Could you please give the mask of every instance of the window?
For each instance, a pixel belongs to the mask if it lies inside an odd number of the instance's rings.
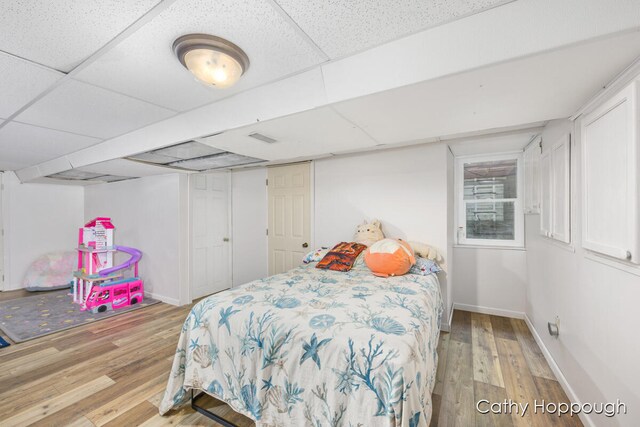
[[[457,222],[457,243],[463,245],[512,246],[522,247],[524,242],[521,171],[522,157],[520,153],[478,157],[461,157],[456,160]]]

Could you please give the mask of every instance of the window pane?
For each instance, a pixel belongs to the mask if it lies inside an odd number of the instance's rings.
[[[466,202],[466,239],[473,239],[515,240],[515,228],[514,215],[515,209],[514,202],[481,202]]]
[[[517,159],[470,163],[464,163],[464,200],[470,200],[493,199],[512,199],[517,198]]]

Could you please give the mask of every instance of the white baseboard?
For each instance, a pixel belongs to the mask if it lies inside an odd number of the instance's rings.
[[[176,306],[180,306],[179,301],[178,299],[168,297],[158,294],[150,292],[145,291],[145,296],[147,296],[155,299],[168,304]]]
[[[581,404],[580,400],[562,372],[548,349],[529,318],[525,313],[524,319],[541,351],[559,383],[567,395],[569,402]],[[578,414],[580,419],[585,426],[596,427],[596,425],[589,415],[582,413]]]
[[[457,303],[454,302],[453,309],[478,313],[485,314],[521,319],[525,319],[525,313],[516,311],[495,308],[480,306]]]

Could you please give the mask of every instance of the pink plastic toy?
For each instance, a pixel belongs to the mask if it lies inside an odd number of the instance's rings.
[[[79,231],[78,250],[78,271],[74,272],[73,287],[73,297],[75,302],[81,305],[81,310],[89,310],[95,313],[115,309],[142,302],[144,297],[144,283],[138,276],[138,263],[142,256],[142,252],[134,248],[113,245],[113,232],[115,228],[111,222],[111,218],[99,217],[87,223]],[[116,250],[130,255],[129,259],[121,264],[113,267],[113,254]],[[124,274],[133,267],[133,277],[124,278]]]
[[[96,313],[120,308],[142,302],[144,297],[143,286],[143,282],[138,278],[130,278],[122,281],[108,282],[98,285],[93,286],[85,303],[86,310]]]

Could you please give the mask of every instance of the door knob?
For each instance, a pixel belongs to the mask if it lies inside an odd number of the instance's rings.
[[[306,242],[302,244],[303,249],[304,248],[307,248],[308,246],[308,242],[307,244]]]
[[[229,238],[228,237],[224,237],[223,240],[223,242],[229,242]]]

